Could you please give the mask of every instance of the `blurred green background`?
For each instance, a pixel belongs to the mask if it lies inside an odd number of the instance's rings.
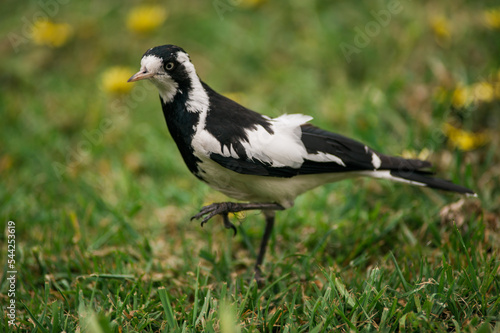
[[[314,115],[313,124],[358,139],[385,153],[432,160],[439,175],[476,190],[480,199],[459,203],[447,213],[440,210],[461,197],[397,184],[360,179],[325,186],[299,197],[294,208],[279,214],[266,267],[270,282],[288,274],[282,285],[317,283],[321,291],[323,266],[335,272],[355,294],[372,267],[384,266],[388,275],[398,272],[387,256],[392,249],[397,260],[412,262],[402,268],[412,282],[412,267],[428,262],[430,272],[440,272],[442,253],[462,251],[453,223],[463,232],[466,246],[477,250],[479,266],[498,265],[500,186],[499,150],[500,104],[500,8],[497,1],[456,1],[452,3],[429,1],[297,1],[281,2],[258,0],[79,2],[70,0],[5,1],[1,3],[0,78],[0,219],[16,221],[18,302],[23,302],[32,313],[18,303],[18,324],[23,327],[76,329],[85,299],[96,312],[104,330],[165,329],[160,317],[147,316],[162,308],[155,288],[163,286],[187,309],[199,300],[191,290],[198,266],[206,290],[221,298],[218,283],[251,288],[251,269],[263,222],[258,214],[237,215],[242,221],[239,237],[232,239],[216,218],[202,229],[188,220],[203,204],[226,199],[189,175],[165,126],[156,88],[147,83],[129,84],[124,81],[138,69],[142,54],[153,45],[175,44],[187,50],[201,78],[214,89],[254,110],[274,117],[288,112]],[[117,311],[105,311],[108,293],[119,295],[122,282],[144,292],[142,321],[135,321]],[[452,327],[453,319],[469,330],[483,323],[494,325],[496,316],[472,310],[473,323],[451,315],[442,320],[425,319],[439,329]],[[243,310],[236,320],[244,331],[271,323],[265,319],[246,320]],[[289,303],[292,299],[277,285],[271,295]],[[499,290],[498,282],[481,296],[486,301]],[[110,284],[95,281],[91,274],[110,275]],[[3,264],[6,256],[6,229],[0,240]],[[7,300],[5,279],[1,279],[2,302]],[[370,318],[379,324],[383,307]],[[397,326],[404,312],[388,321]],[[307,326],[297,319],[298,327],[310,331],[314,326]],[[398,298],[387,294],[387,307]],[[304,309],[297,317],[309,318]],[[191,328],[202,330],[199,322]]]

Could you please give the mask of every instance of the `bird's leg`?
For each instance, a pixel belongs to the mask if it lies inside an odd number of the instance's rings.
[[[275,217],[275,210],[282,210],[286,208],[276,203],[244,203],[224,202],[222,203],[214,203],[210,205],[202,207],[199,213],[193,216],[190,220],[203,218],[201,222],[201,227],[206,223],[214,216],[219,214],[222,216],[225,228],[232,228],[236,236],[236,227],[229,221],[228,214],[249,210],[263,210],[266,221],[266,227],[261,241],[260,248],[254,269],[257,283],[261,284],[263,280],[261,276],[261,266],[263,262],[269,240],[273,229]]]
[[[263,262],[265,255],[267,247],[272,231],[274,225],[275,217],[275,211],[267,211],[264,212],[266,224],[263,236],[261,241],[259,253],[256,262],[254,269],[255,275],[255,279],[258,283],[262,283],[263,279],[261,275],[262,271],[261,270],[261,266]]]

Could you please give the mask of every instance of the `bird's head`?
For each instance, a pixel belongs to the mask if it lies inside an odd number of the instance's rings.
[[[158,89],[161,97],[164,103],[171,102],[177,93],[187,93],[194,88],[201,84],[194,67],[190,60],[189,56],[182,48],[172,45],[155,46],[145,52],[141,60],[141,69],[127,81],[132,82],[145,79],[150,80]]]

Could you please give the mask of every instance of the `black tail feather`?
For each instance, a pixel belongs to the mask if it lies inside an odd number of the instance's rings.
[[[476,194],[472,190],[443,179],[430,177],[432,173],[424,171],[414,170],[390,170],[391,176],[415,182],[422,183],[431,188],[447,191],[476,196]]]
[[[397,169],[412,170],[416,170],[425,168],[429,168],[433,165],[430,162],[416,159],[406,159],[402,157],[391,156],[379,154],[381,160],[381,164],[380,169],[394,170]]]

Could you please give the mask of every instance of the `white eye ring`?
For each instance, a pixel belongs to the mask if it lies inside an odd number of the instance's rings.
[[[166,70],[172,70],[174,67],[174,63],[172,62],[168,62],[165,66]]]

